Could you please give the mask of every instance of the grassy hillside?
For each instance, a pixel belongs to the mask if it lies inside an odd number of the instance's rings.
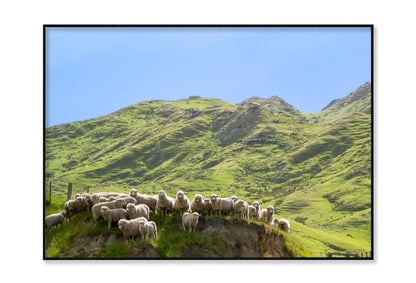
[[[313,257],[312,253],[308,252],[298,239],[267,225],[262,224],[256,221],[238,220],[229,217],[207,216],[201,217],[195,233],[184,232],[181,225],[181,217],[175,214],[167,216],[151,213],[149,218],[157,223],[158,231],[158,239],[142,240],[141,238],[126,240],[121,231],[114,225],[108,230],[106,222],[102,218],[95,227],[91,212],[84,212],[73,217],[70,223],[66,222],[58,227],[54,227],[45,233],[45,258],[52,258],[253,258],[276,257],[280,258]],[[55,211],[52,207],[58,207],[63,204],[53,200],[49,213]]]
[[[133,187],[143,193],[155,194],[162,188],[172,197],[181,188],[191,200],[197,192],[207,196],[213,193],[223,196],[237,195],[249,202],[258,200],[263,208],[273,204],[279,217],[289,219],[293,224],[291,233],[313,252],[337,251],[365,252],[371,249],[371,113],[371,91],[368,83],[345,98],[332,103],[323,111],[312,114],[302,113],[278,98],[262,99],[254,98],[237,105],[230,104],[220,100],[195,97],[177,101],[149,101],[136,104],[100,118],[46,128],[46,182],[53,181],[53,199],[65,198],[68,182],[73,183],[74,192],[88,192],[108,191],[127,192]]]

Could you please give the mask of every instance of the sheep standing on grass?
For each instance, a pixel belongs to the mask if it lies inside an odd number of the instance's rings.
[[[127,215],[129,219],[133,219],[141,217],[143,217],[147,219],[149,219],[149,215],[150,209],[147,205],[143,204],[141,204],[135,205],[131,203],[129,203],[126,208],[127,212]]]
[[[259,214],[259,221],[269,224],[270,224],[273,218],[274,214],[274,210],[273,206],[268,206],[267,209],[262,209]]]
[[[271,222],[271,226],[275,228],[278,228],[279,224],[279,219],[275,218],[273,218],[273,220]]]
[[[188,199],[182,191],[178,191],[176,195],[176,199],[174,203],[174,207],[175,211],[179,212],[181,216],[184,212],[189,211],[190,205],[190,203]]]
[[[242,200],[238,200],[234,202],[233,206],[233,210],[234,214],[237,218],[242,219],[248,217],[248,204],[246,201]]]
[[[212,194],[210,197],[212,208],[213,213],[217,213],[216,212],[220,215],[219,216],[233,213],[233,200],[230,198],[219,198],[216,194]]]
[[[168,196],[166,194],[162,189],[158,194],[158,199],[156,204],[156,208],[155,208],[157,213],[161,213],[162,215],[166,215],[170,212],[172,212],[174,208],[175,199]]]
[[[145,204],[153,211],[155,211],[158,196],[151,196],[143,194],[139,194],[137,190],[135,189],[131,189],[130,194],[130,196],[136,199],[137,204]]]
[[[131,220],[121,219],[119,220],[118,225],[119,229],[123,232],[124,236],[128,238],[134,238],[140,236],[141,236],[140,227],[139,223],[142,222],[148,222],[146,221],[148,220],[143,217],[139,217]]]
[[[58,227],[60,225],[58,224],[63,224],[66,214],[66,212],[64,211],[60,211],[62,212],[46,216],[45,221],[45,226],[46,230],[48,230],[52,227],[54,226]]]
[[[193,233],[194,232],[198,223],[198,220],[200,216],[198,212],[195,212],[191,213],[185,212],[182,217],[182,225],[185,232],[187,227],[188,228],[190,233],[191,233],[193,229]]]
[[[251,219],[258,219],[259,215],[260,205],[258,201],[254,201],[248,208],[248,218]]]
[[[142,236],[142,240],[147,239],[151,238],[152,236],[155,240],[157,237],[157,226],[155,222],[154,221],[150,221],[146,222],[142,221],[143,222],[139,222],[139,226],[141,235]]]
[[[284,219],[280,219],[279,222],[278,229],[279,229],[288,233],[290,229],[290,225],[289,221]]]
[[[122,200],[120,199],[116,199],[118,200],[107,202],[94,204],[91,209],[95,223],[95,226],[98,220],[103,217],[101,210],[102,206],[106,206],[111,209],[122,208],[124,208],[124,204]]]
[[[101,212],[105,221],[106,219],[108,223],[108,229],[110,229],[112,223],[117,223],[119,220],[128,218],[127,217],[127,212],[126,210],[121,208],[111,209],[106,206],[102,206],[101,208]]]
[[[198,194],[196,194],[191,202],[190,207],[191,212],[195,212],[202,213],[204,209],[204,198],[202,195]]]

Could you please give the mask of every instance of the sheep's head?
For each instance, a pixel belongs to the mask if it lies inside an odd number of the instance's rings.
[[[253,207],[255,207],[258,211],[260,209],[260,205],[258,201],[255,201],[252,203]]]
[[[125,219],[120,219],[118,222],[118,226],[120,230],[124,230],[125,229],[127,224],[127,220]]]
[[[127,203],[126,209],[128,212],[132,212],[135,208],[135,205],[131,203],[129,203],[128,205]]]
[[[230,199],[232,199],[233,202],[236,202],[239,198],[236,196],[231,196]]]
[[[203,201],[203,196],[199,194],[196,194],[194,197],[195,202],[198,203],[202,203]]]
[[[201,215],[197,212],[193,212],[192,215],[192,216],[194,220],[194,221],[198,220],[198,219],[200,216]]]
[[[272,221],[273,224],[278,225],[279,223],[279,219],[276,218],[275,217]]]
[[[176,198],[180,200],[183,200],[185,197],[184,193],[182,191],[178,191],[176,195]]]
[[[133,188],[133,189],[130,190],[130,196],[135,197],[138,195],[138,191],[137,190]]]
[[[267,208],[267,212],[269,215],[273,215],[274,211],[274,210],[273,206],[268,206]]]
[[[219,197],[215,194],[212,194],[210,197],[211,202],[216,202],[218,198]]]
[[[107,211],[109,211],[109,208],[106,206],[102,206],[101,208],[101,212],[102,214],[106,214]]]
[[[164,198],[166,198],[166,193],[162,190],[158,192],[158,196]]]

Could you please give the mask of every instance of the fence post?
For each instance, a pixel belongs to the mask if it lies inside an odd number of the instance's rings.
[[[68,188],[67,201],[71,200],[72,192],[72,183],[69,183],[68,186]]]
[[[51,205],[51,201],[52,189],[52,181],[50,181],[49,188],[49,202]]]

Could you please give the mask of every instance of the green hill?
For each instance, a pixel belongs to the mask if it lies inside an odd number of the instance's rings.
[[[213,193],[223,196],[236,195],[250,202],[258,200],[263,208],[270,204],[276,208],[277,216],[291,221],[291,234],[296,237],[312,252],[333,251],[365,252],[371,250],[371,181],[372,167],[371,144],[371,85],[367,83],[345,98],[331,103],[320,113],[302,113],[276,96],[268,99],[252,98],[236,106],[217,99],[206,99],[196,96],[177,101],[149,101],[136,104],[99,118],[47,128],[45,142],[46,184],[53,183],[53,199],[65,198],[68,182],[73,184],[74,192],[85,192],[112,191],[127,192],[133,187],[143,193],[154,194],[163,189],[172,197],[181,188],[191,200],[196,192],[208,196]]]

